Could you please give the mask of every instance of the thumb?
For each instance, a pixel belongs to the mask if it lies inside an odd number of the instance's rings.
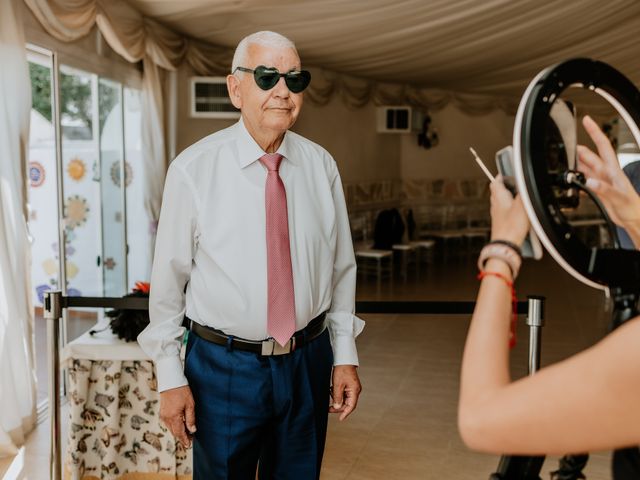
[[[193,402],[189,402],[186,407],[185,412],[185,422],[188,429],[190,433],[195,433],[196,429],[195,420],[195,410]]]
[[[334,385],[332,392],[333,406],[335,409],[339,409],[342,407],[344,399],[344,384]]]

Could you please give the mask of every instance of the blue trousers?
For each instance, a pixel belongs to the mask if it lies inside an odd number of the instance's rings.
[[[333,358],[328,331],[324,331],[318,338],[289,354],[280,356],[265,356],[213,344],[190,332],[186,350],[185,373],[195,400],[196,432],[193,439],[193,480],[229,479],[234,480],[255,480],[257,468],[260,480],[310,480],[319,478],[327,428],[330,380]]]

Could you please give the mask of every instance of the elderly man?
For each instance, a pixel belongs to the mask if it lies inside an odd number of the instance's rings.
[[[329,412],[339,413],[341,421],[355,409],[361,388],[356,369],[358,362],[354,340],[365,324],[353,314],[356,270],[343,191],[335,161],[322,147],[288,130],[297,119],[311,75],[303,70],[294,43],[274,32],[260,32],[244,38],[237,47],[227,84],[232,103],[241,110],[241,121],[192,145],[172,162],[167,175],[151,280],[150,325],[138,338],[142,347],[155,361],[161,398],[161,419],[184,445],[194,442],[194,479],[254,479],[258,467],[260,479],[313,479],[319,477]],[[190,326],[183,370],[179,355],[185,317]]]

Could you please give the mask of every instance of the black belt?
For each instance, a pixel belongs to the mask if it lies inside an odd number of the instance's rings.
[[[237,349],[261,354],[266,356],[287,354],[309,343],[322,334],[325,330],[325,313],[323,313],[315,318],[303,329],[295,333],[291,339],[282,347],[272,338],[261,341],[254,341],[242,339],[227,335],[220,331],[200,324],[185,317],[190,326],[191,331],[199,337],[212,343]]]

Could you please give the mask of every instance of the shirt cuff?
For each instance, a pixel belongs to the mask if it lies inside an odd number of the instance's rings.
[[[355,339],[362,331],[365,325],[365,322],[353,314],[344,312],[333,312],[327,314],[326,318],[329,330],[334,359],[334,365],[359,365]]]
[[[167,357],[160,359],[155,362],[158,387],[158,392],[161,392],[189,384],[184,374],[182,363],[179,356],[175,356]]]

